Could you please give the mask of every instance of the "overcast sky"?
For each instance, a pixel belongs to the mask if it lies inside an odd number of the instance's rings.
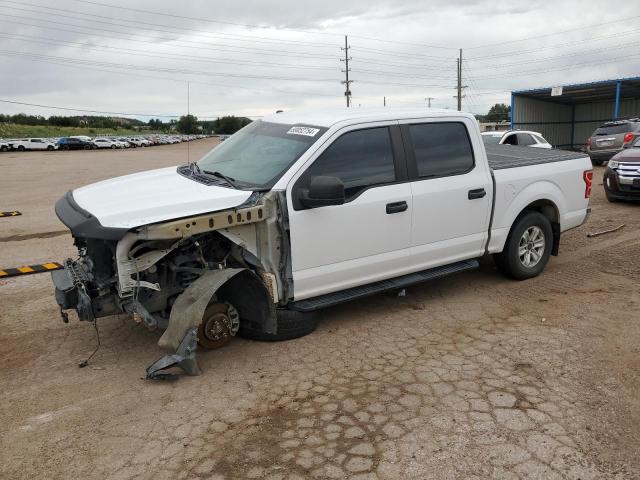
[[[509,102],[511,90],[575,83],[640,74],[640,14],[636,2],[604,1],[457,0],[437,1],[413,0],[325,0],[316,2],[247,0],[234,2],[146,0],[109,0],[1,1],[2,21],[0,28],[0,100],[132,114],[146,121],[148,115],[181,115],[187,112],[187,80],[190,84],[190,112],[201,118],[227,114],[257,116],[283,109],[344,105],[344,63],[340,61],[345,34],[349,35],[353,102],[355,106],[381,106],[385,95],[389,106],[425,105],[429,96],[433,107],[455,108],[456,62],[459,47],[463,49],[464,110],[482,114],[495,102]],[[0,113],[75,114],[70,112],[0,103]]]

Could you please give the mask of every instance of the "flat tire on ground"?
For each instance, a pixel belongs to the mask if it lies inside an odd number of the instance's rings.
[[[285,309],[277,309],[278,327],[278,334],[271,334],[263,332],[261,326],[256,324],[250,323],[245,321],[241,321],[238,335],[248,339],[260,341],[283,341],[303,337],[313,332],[317,327],[319,319],[319,312],[301,312]]]

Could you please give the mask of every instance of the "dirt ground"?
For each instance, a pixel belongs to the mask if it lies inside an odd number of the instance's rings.
[[[552,259],[542,276],[526,282],[511,282],[498,274],[489,260],[480,269],[409,289],[406,297],[381,295],[324,311],[319,329],[308,337],[282,343],[261,343],[237,339],[221,350],[199,354],[204,375],[171,382],[143,381],[144,368],[162,354],[156,343],[160,333],[147,331],[124,316],[98,321],[102,346],[86,369],[77,366],[95,347],[95,330],[73,318],[69,324],[61,323],[48,274],[0,280],[0,399],[0,477],[9,479],[250,478],[473,479],[615,479],[640,478],[640,205],[607,203],[601,187],[602,169],[597,167],[592,201],[593,213],[586,225],[565,234],[559,256]],[[21,210],[23,217],[0,218],[0,268],[61,259],[75,255],[71,239],[53,213],[53,202],[71,188],[118,174],[182,163],[186,160],[185,144],[127,151],[0,154],[0,210]],[[192,158],[197,158],[213,144],[210,140],[190,144]],[[617,233],[587,239],[586,233],[625,224]]]

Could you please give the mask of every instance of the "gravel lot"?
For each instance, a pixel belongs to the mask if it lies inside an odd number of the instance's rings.
[[[0,384],[3,390],[0,405],[0,477],[10,479],[132,478],[167,479],[198,478],[372,478],[416,479],[525,478],[548,479],[640,478],[640,205],[607,203],[601,188],[602,168],[595,173],[592,216],[587,224],[564,235],[559,257],[553,258],[542,276],[524,283],[505,280],[487,260],[479,270],[409,289],[406,297],[383,295],[326,310],[319,330],[307,337],[285,343],[262,343],[236,339],[227,348],[199,355],[204,375],[171,382],[142,381],[144,368],[162,354],[156,344],[159,333],[147,331],[124,316],[99,321],[102,347],[86,369],[77,366],[94,348],[96,334],[89,324],[61,323],[47,274],[0,280]],[[120,174],[186,162],[186,144],[123,151],[16,153],[0,154],[0,210],[21,210],[23,217],[0,219],[0,268],[60,259],[75,255],[71,239],[53,213],[53,203],[70,188]],[[191,158],[197,158],[214,144],[213,140],[191,142]],[[615,233],[587,239],[586,233],[623,224],[627,226]]]

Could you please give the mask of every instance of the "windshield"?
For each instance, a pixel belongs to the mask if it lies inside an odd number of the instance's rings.
[[[196,163],[204,173],[217,172],[233,180],[235,185],[262,188],[270,188],[284,172],[289,167],[325,132],[326,128],[297,125],[289,125],[272,123],[259,120],[253,122],[218,145]]]
[[[498,144],[500,140],[502,137],[502,135],[482,135],[482,138],[485,145],[489,145]]]

